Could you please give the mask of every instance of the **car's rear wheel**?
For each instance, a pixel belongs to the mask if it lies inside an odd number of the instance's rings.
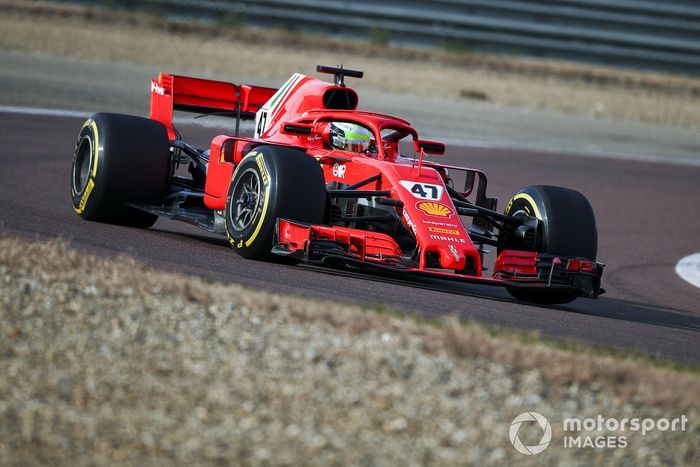
[[[511,199],[505,211],[506,215],[516,215],[519,211],[538,218],[540,222],[534,250],[548,254],[583,258],[595,261],[597,253],[597,230],[593,209],[585,196],[574,190],[554,186],[536,185],[522,188]],[[507,287],[508,292],[517,299],[525,301],[546,304],[561,304],[571,302],[579,296],[576,292],[544,289],[526,289]]]
[[[323,173],[317,161],[304,152],[289,148],[270,146],[261,146],[248,153],[236,168],[228,191],[226,207],[226,229],[229,242],[238,254],[249,259],[265,260],[274,259],[271,251],[277,219],[282,218],[304,223],[315,224],[322,224],[326,212],[327,194],[325,187]]]
[[[97,113],[90,117],[81,128],[74,153],[71,177],[71,198],[74,209],[83,219],[144,228],[152,225],[158,217],[131,207],[127,203],[159,204],[166,192],[170,171],[170,145],[165,127],[160,123],[143,117],[106,113]]]

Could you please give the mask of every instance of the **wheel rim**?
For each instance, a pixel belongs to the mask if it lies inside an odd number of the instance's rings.
[[[234,188],[230,203],[229,216],[231,224],[235,230],[241,231],[250,226],[258,209],[261,196],[261,186],[260,179],[255,169],[249,168],[240,176]]]
[[[73,166],[73,189],[76,194],[81,194],[86,188],[92,164],[93,153],[92,140],[87,136],[83,136],[79,143],[76,157]]]

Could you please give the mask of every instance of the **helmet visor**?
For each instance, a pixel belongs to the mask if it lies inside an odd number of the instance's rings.
[[[353,138],[343,137],[337,136],[334,141],[334,146],[339,149],[352,152],[364,153],[368,150],[370,146],[370,142],[369,138],[364,139],[360,138]]]
[[[357,125],[345,124],[334,124],[331,128],[331,145],[336,148],[347,151],[359,153],[365,153],[372,148],[372,142],[371,133],[366,129]]]

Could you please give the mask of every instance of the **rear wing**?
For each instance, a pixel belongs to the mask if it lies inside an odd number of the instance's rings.
[[[238,132],[240,120],[250,120],[255,118],[255,114],[269,99],[278,89],[246,85],[237,85],[232,83],[160,73],[157,80],[151,78],[150,118],[164,124],[171,140],[176,139],[176,131],[173,125],[173,110],[184,111],[205,114],[209,113],[236,118],[236,136]]]

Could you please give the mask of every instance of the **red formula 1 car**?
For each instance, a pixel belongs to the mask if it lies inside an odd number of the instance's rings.
[[[319,66],[316,71],[334,75],[334,84],[296,73],[278,89],[163,74],[151,82],[151,118],[104,113],[94,114],[81,128],[73,159],[71,193],[74,210],[84,219],[148,228],[160,216],[190,222],[209,231],[227,236],[233,249],[244,258],[263,260],[274,259],[383,272],[409,277],[427,276],[456,281],[504,286],[517,299],[542,303],[566,303],[578,297],[595,298],[604,291],[599,287],[603,265],[596,262],[597,232],[592,208],[584,196],[573,190],[550,186],[528,186],[515,193],[503,213],[496,211],[496,199],[486,195],[487,178],[480,170],[443,165],[427,159],[426,154],[444,154],[445,144],[419,139],[416,130],[401,118],[358,110],[358,93],[345,85],[345,77],[362,78],[362,71]],[[218,135],[205,151],[183,141],[172,122],[175,110],[235,117],[235,136]],[[484,258],[488,246],[498,249],[491,276],[485,276]],[[254,138],[238,136],[240,120],[255,120]]]

